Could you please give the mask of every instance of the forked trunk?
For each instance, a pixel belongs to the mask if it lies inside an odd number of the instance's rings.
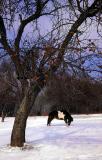
[[[36,97],[38,94],[40,90],[40,89],[37,85],[35,86],[33,87],[35,88],[27,88],[25,94],[24,98],[23,98],[22,102],[18,111],[15,119],[13,128],[11,138],[11,146],[15,146],[16,148],[16,146],[21,147],[24,145],[25,140],[25,136],[26,122],[29,114],[31,110],[31,109]]]

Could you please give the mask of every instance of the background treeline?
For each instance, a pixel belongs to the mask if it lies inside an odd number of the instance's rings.
[[[63,73],[54,75],[50,78],[47,84],[42,91],[41,91],[36,99],[35,103],[31,112],[31,115],[36,115],[34,114],[40,115],[44,115],[46,112],[46,114],[52,110],[58,108],[56,109],[60,109],[60,107],[66,108],[68,110],[72,113],[76,114],[87,113],[85,114],[94,113],[101,113],[102,111],[102,84],[101,82],[93,81],[88,78],[78,78],[71,76],[70,76],[64,72]],[[8,62],[3,61],[0,66],[0,114],[1,116],[3,112],[6,116],[15,116],[17,110],[20,103],[20,99],[22,95],[20,93],[20,84],[16,77],[15,78],[14,71],[13,67],[8,60]]]
[[[87,113],[85,114],[94,113],[102,113],[102,84],[98,82],[92,81],[88,79],[82,79],[70,77],[68,75],[62,74],[64,75],[58,75],[50,80],[47,86],[39,95],[36,100],[35,105],[37,107],[32,107],[37,109],[36,110],[41,111],[41,113],[46,112],[48,112],[53,109],[59,109],[64,107],[72,113],[76,114]]]

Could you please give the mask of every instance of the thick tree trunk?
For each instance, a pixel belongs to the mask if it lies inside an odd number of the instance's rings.
[[[25,136],[26,122],[29,114],[31,110],[31,109],[36,97],[40,91],[40,88],[36,85],[34,86],[26,89],[25,95],[22,101],[19,109],[16,116],[12,132],[11,139],[11,146],[15,146],[22,147],[24,144],[25,140]]]

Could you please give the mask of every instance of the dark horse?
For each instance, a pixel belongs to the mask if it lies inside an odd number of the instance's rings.
[[[69,112],[65,110],[61,110],[59,111],[55,110],[55,111],[50,112],[48,116],[47,125],[50,125],[51,121],[54,119],[64,120],[66,124],[70,125],[73,120],[73,118],[69,113]]]

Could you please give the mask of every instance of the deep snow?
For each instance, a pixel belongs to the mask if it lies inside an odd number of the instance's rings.
[[[13,148],[9,146],[10,142],[10,136],[14,120],[14,118],[6,118],[4,123],[0,122],[0,160],[53,160],[102,160],[102,114],[97,115],[97,114],[93,115],[74,115],[74,120],[71,125],[72,126],[66,126],[64,122],[65,121],[57,120],[53,120],[51,126],[47,127],[46,122],[47,124],[47,117],[29,117],[27,123],[26,136],[26,140],[27,144],[25,144],[25,147],[21,148]]]

